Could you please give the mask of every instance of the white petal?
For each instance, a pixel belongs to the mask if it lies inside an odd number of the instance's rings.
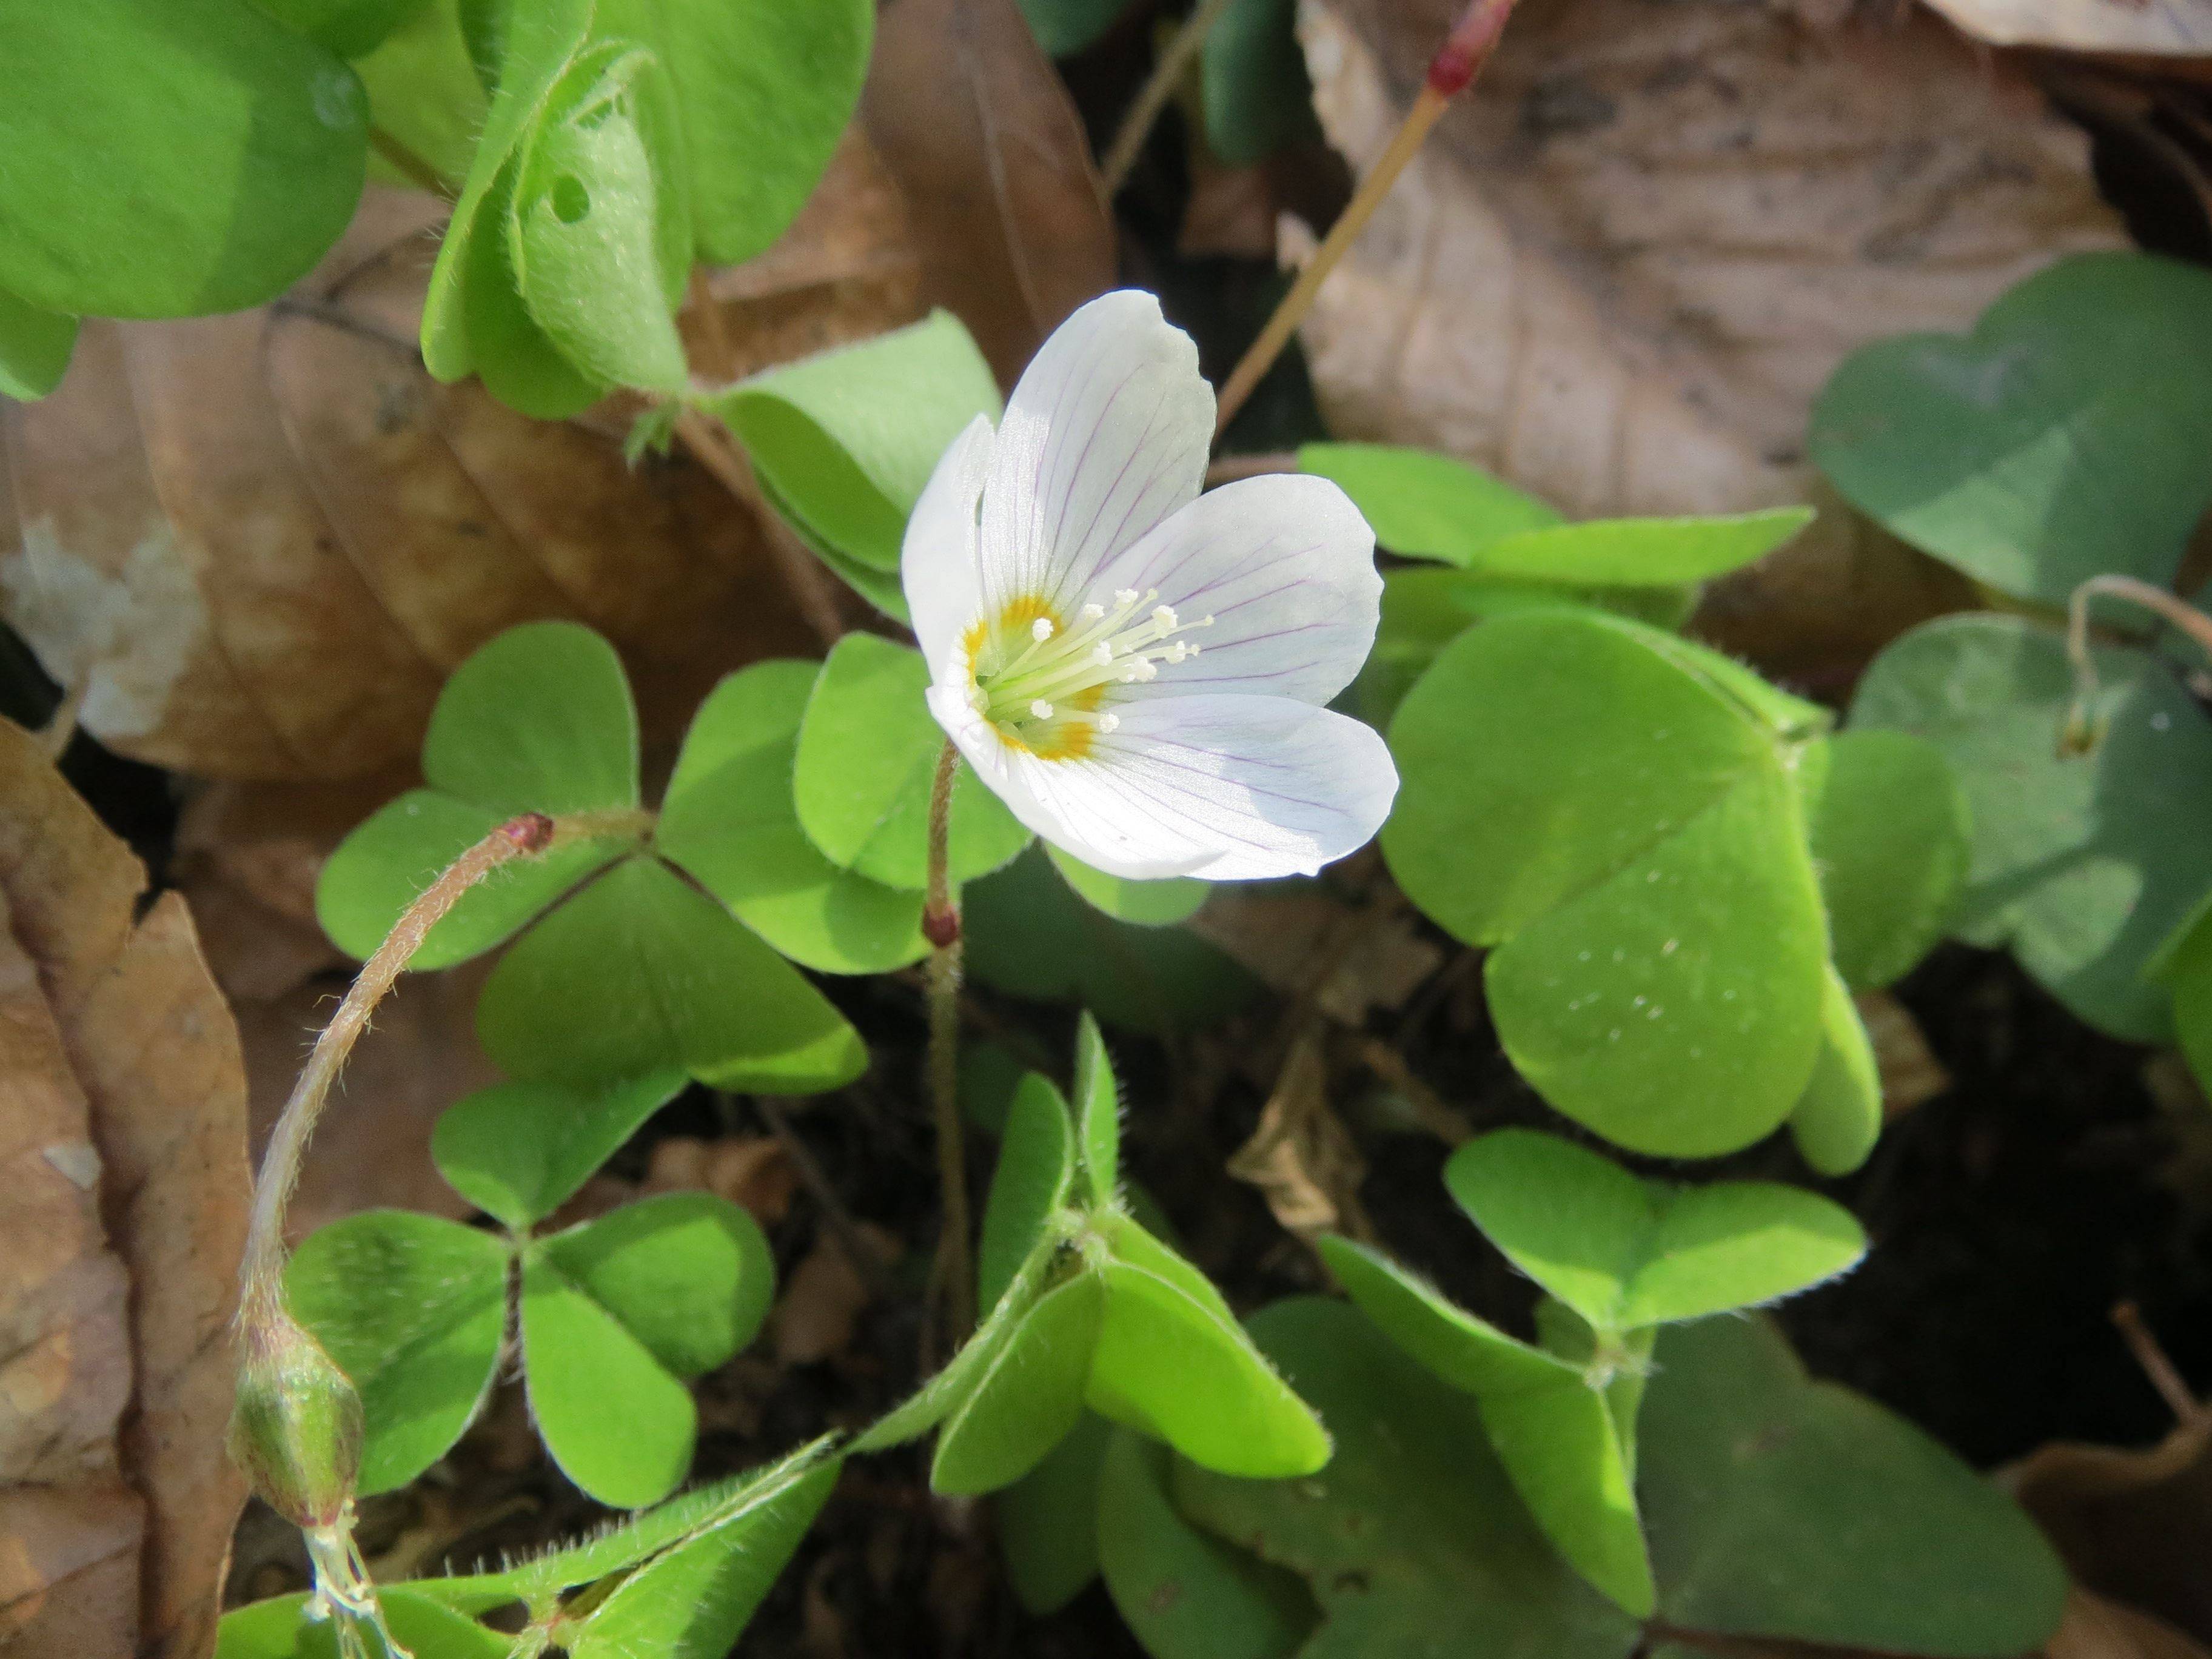
[[[1202,649],[1181,663],[1160,661],[1157,678],[1118,695],[1141,698],[1199,691],[1286,696],[1320,705],[1334,697],[1356,675],[1374,645],[1382,583],[1374,559],[1374,533],[1357,508],[1333,480],[1280,473],[1237,481],[1200,497],[1103,568],[1094,583],[1098,593],[1122,588],[1158,594],[1187,627],[1210,613],[1214,622],[1181,635]]]
[[[1372,729],[1346,716],[1286,698],[1212,694],[1152,700],[1127,706],[1115,733],[1098,738],[1082,761],[1045,762],[1015,751],[1007,769],[1035,803],[1035,818],[1006,795],[1023,821],[1085,861],[1115,874],[1139,878],[1184,872],[1212,880],[1259,879],[1310,873],[1365,844],[1386,818],[1399,781],[1386,745]]]
[[[1010,399],[990,465],[981,519],[984,594],[994,610],[1018,599],[1036,597],[1059,604],[1086,586],[1099,565],[1197,496],[1206,465],[1214,416],[1213,393],[1199,372],[1196,350],[1188,336],[1164,321],[1154,296],[1133,289],[1106,294],[1079,308],[1050,337],[1026,369]]]
[[[978,560],[977,508],[994,442],[989,418],[979,414],[945,452],[908,520],[902,550],[902,580],[914,628],[933,680],[949,678],[951,659],[962,633],[984,614]]]

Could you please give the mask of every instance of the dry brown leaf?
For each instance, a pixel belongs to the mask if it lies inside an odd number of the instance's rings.
[[[1927,3],[1965,32],[1989,44],[2002,46],[2036,46],[2079,52],[2154,57],[2212,57],[2212,6],[2201,0],[1927,0]]]
[[[1352,1137],[1329,1103],[1325,1028],[1315,1022],[1296,1037],[1252,1136],[1228,1159],[1227,1173],[1258,1188],[1278,1223],[1307,1241],[1323,1231],[1340,1231],[1361,1239],[1373,1239],[1374,1231],[1357,1196],[1367,1167]]]
[[[87,324],[70,374],[44,404],[0,406],[0,609],[57,678],[81,696],[82,725],[112,750],[158,764],[236,779],[356,777],[410,759],[445,673],[491,635],[521,620],[568,616],[600,629],[625,652],[650,728],[685,718],[715,677],[747,659],[811,645],[764,550],[758,523],[706,473],[680,459],[627,469],[620,454],[623,414],[613,405],[574,423],[535,422],[502,409],[472,382],[441,387],[421,368],[415,337],[440,208],[423,196],[374,189],[348,235],[295,295],[263,311],[170,324]],[[876,332],[921,314],[921,273],[889,180],[858,138],[848,144],[790,237],[763,261],[716,276],[739,374]]]
[[[2077,1582],[2087,1589],[2165,1620],[2200,1643],[2212,1643],[2212,1574],[2206,1571],[2207,1540],[2212,1540],[2212,1412],[2199,1412],[2154,1448],[2142,1451],[2062,1443],[2041,1448],[2008,1471],[2008,1486],[2055,1544]]]
[[[1856,994],[1853,1001],[1869,1036],[1877,1064],[1885,1119],[1894,1120],[1948,1089],[1953,1079],[1929,1048],[1922,1030],[1908,1009],[1888,992],[1877,990]]]
[[[1839,678],[1899,626],[1971,599],[1956,578],[1869,528],[1816,486],[1803,456],[1808,405],[1840,357],[1867,340],[1912,329],[1963,329],[2008,284],[2066,252],[2119,244],[2119,222],[2096,197],[2083,136],[2049,114],[2033,91],[1929,18],[1890,14],[1815,33],[1783,7],[1729,0],[1523,0],[1481,82],[1444,119],[1322,294],[1303,334],[1323,410],[1339,435],[1432,446],[1495,471],[1576,516],[1729,511],[1812,499],[1823,518],[1788,549],[1714,591],[1702,630],[1777,671],[1821,684]],[[1299,16],[1324,129],[1363,172],[1393,131],[1460,0],[1303,0]]]
[[[1270,892],[1220,886],[1188,926],[1268,985],[1292,995],[1312,995],[1324,1012],[1348,1024],[1360,1025],[1372,1008],[1397,1008],[1442,964],[1443,951],[1420,934],[1418,920],[1401,908],[1382,915],[1372,906],[1355,908],[1314,885]]]
[[[823,1227],[808,1253],[787,1277],[771,1316],[770,1326],[776,1360],[784,1365],[815,1363],[837,1356],[850,1344],[857,1318],[874,1294],[866,1278],[852,1261],[833,1229]],[[857,1222],[856,1231],[882,1263],[894,1261],[904,1247],[896,1235],[872,1222]]]
[[[2044,1649],[2045,1659],[2212,1659],[2206,1649],[2163,1621],[2076,1587],[2069,1596],[2063,1623]]]
[[[866,132],[902,192],[927,275],[927,295],[963,319],[1003,384],[1011,385],[1041,339],[1075,307],[1112,284],[1115,270],[1114,229],[1079,118],[1014,0],[893,0],[883,8],[861,116]]]
[[[59,777],[33,738],[0,724],[0,1088],[5,1089],[9,1205],[0,1224],[9,1269],[0,1288],[0,1327],[9,1338],[0,1381],[0,1650],[92,1659],[140,1654],[195,1659],[212,1650],[224,1557],[245,1490],[222,1449],[233,1381],[228,1333],[248,1205],[245,1087],[237,1039],[179,896],[166,894],[140,915],[146,872]]]
[[[728,1137],[711,1141],[678,1135],[663,1140],[653,1146],[643,1188],[648,1194],[696,1189],[708,1191],[749,1211],[764,1226],[773,1226],[787,1214],[798,1186],[799,1176],[785,1144],[770,1136]]]

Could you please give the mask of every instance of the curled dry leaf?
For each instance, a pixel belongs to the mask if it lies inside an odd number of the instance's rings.
[[[1723,512],[1810,499],[1822,519],[1790,547],[1713,591],[1702,631],[1783,672],[1820,682],[1841,678],[1902,625],[1970,599],[1958,579],[1872,531],[1816,487],[1802,453],[1808,403],[1844,354],[1873,338],[1914,329],[1962,330],[2011,283],[2067,252],[2119,244],[2118,221],[2096,198],[2083,136],[2049,114],[2034,92],[1929,19],[1876,8],[1830,32],[1814,32],[1787,8],[1729,0],[1522,0],[1482,82],[1447,115],[1322,294],[1303,333],[1323,410],[1338,435],[1434,446],[1490,468],[1576,516]],[[1393,132],[1459,0],[1303,0],[1300,21],[1324,130],[1363,172]]]
[[[930,299],[963,317],[1003,385],[1011,386],[1038,343],[1074,307],[1112,284],[1115,269],[1114,229],[1079,118],[1014,0],[893,0],[883,9],[862,112],[862,124],[908,202]]]
[[[1443,963],[1443,951],[1421,935],[1417,918],[1402,908],[1349,904],[1318,884],[1301,883],[1267,889],[1223,883],[1187,925],[1273,988],[1296,996],[1312,996],[1323,1012],[1349,1025],[1360,1025],[1373,1008],[1396,1009]]]
[[[245,1489],[222,1450],[233,1378],[228,1333],[246,1223],[246,1093],[237,1039],[180,896],[167,893],[143,911],[146,872],[57,774],[33,738],[0,723],[0,1066],[8,1202],[0,1211],[0,1327],[7,1335],[0,1385],[0,1650],[104,1659],[149,1654],[199,1659],[212,1649],[224,1558]]]
[[[1885,990],[1856,993],[1853,1000],[1874,1049],[1881,1084],[1885,1118],[1894,1120],[1945,1091],[1951,1085],[1952,1078],[1929,1046],[1918,1023],[1901,1002]]]
[[[775,1225],[787,1214],[799,1180],[786,1146],[771,1136],[736,1136],[711,1140],[678,1135],[659,1142],[653,1150],[644,1185],[646,1194],[703,1189],[748,1210],[764,1228]]]
[[[1227,1173],[1257,1188],[1279,1224],[1309,1242],[1322,1231],[1340,1231],[1365,1241],[1376,1236],[1358,1196],[1367,1167],[1347,1129],[1330,1105],[1325,1027],[1315,1021],[1297,1036],[1252,1136],[1229,1158]]]
[[[867,1277],[853,1261],[835,1231],[825,1226],[785,1282],[769,1322],[776,1361],[782,1365],[809,1364],[836,1358],[851,1344],[857,1319],[873,1295]],[[860,1238],[883,1264],[893,1262],[904,1247],[897,1236],[875,1223],[861,1221],[855,1225]]]

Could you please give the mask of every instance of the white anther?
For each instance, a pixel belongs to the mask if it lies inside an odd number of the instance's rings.
[[[1085,623],[1094,623],[1103,619],[1106,614],[1104,606],[1095,603],[1088,603],[1081,607],[1079,613],[1079,619]]]
[[[1156,677],[1157,668],[1149,659],[1139,659],[1133,661],[1128,671],[1122,676],[1125,683],[1142,683],[1150,681]]]
[[[1054,706],[1048,701],[1040,698],[1032,700],[1029,706],[1031,715],[1039,720],[1051,720],[1054,713]]]
[[[1102,666],[1109,665],[1113,662],[1115,654],[1111,644],[1102,642],[1093,647],[1090,654],[1091,662]]]
[[[1137,590],[1127,588],[1115,591],[1114,597],[1118,605],[1126,609],[1133,607],[1139,602],[1139,597]]]
[[[1042,643],[1050,639],[1055,631],[1054,624],[1049,618],[1040,617],[1033,621],[1030,631],[1032,639],[1038,643]]]
[[[1176,613],[1170,607],[1164,605],[1154,607],[1151,614],[1152,622],[1163,636],[1174,631],[1178,625]]]
[[[1103,733],[1111,733],[1118,729],[1120,723],[1118,716],[1109,712],[1098,714],[1096,721],[1097,729]]]
[[[1170,647],[1166,659],[1172,664],[1181,664],[1191,653],[1192,648],[1184,641],[1177,641]]]

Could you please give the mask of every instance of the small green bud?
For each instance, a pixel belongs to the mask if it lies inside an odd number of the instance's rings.
[[[364,1430],[362,1402],[353,1385],[311,1334],[281,1310],[249,1325],[228,1441],[229,1455],[247,1477],[255,1493],[282,1516],[303,1529],[333,1526],[344,1513],[357,1484]]]

